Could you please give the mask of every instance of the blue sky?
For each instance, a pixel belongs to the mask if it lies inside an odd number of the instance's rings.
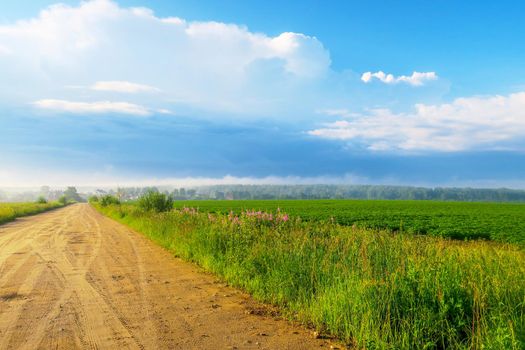
[[[95,0],[86,2],[64,1],[57,7],[53,1],[18,1],[0,5],[0,155],[3,165],[0,169],[0,186],[85,184],[102,185],[116,184],[244,182],[265,183],[367,183],[525,188],[525,45],[522,40],[525,30],[520,14],[524,13],[525,5],[516,1],[485,2],[359,1],[286,1],[124,1]]]

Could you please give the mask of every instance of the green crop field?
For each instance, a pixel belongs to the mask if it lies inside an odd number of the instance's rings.
[[[359,200],[238,200],[236,201],[177,201],[174,206],[181,208],[185,206],[197,208],[203,212],[220,213],[227,213],[231,210],[236,213],[246,210],[259,210],[275,212],[278,208],[294,217],[299,217],[304,220],[329,221],[333,220],[337,223],[344,225],[354,225],[367,228],[381,229],[462,239],[484,238],[502,242],[525,243],[525,204],[461,202],[415,201]]]
[[[176,205],[200,204],[201,210],[185,208],[160,212],[145,209],[138,204],[92,204],[101,212],[135,229],[178,256],[196,263],[230,283],[247,291],[259,300],[278,306],[286,316],[313,326],[323,333],[335,336],[348,344],[351,349],[523,349],[525,345],[525,251],[518,245],[475,240],[468,242],[337,224],[329,219],[332,215],[339,220],[352,218],[349,214],[358,207],[363,213],[375,207],[375,219],[380,220],[379,212],[384,210],[386,219],[422,203],[417,201],[411,207],[409,202],[290,201],[286,202],[184,202]],[[509,208],[514,221],[519,216],[519,206],[505,206],[425,203],[423,213],[444,220],[456,220],[462,217],[454,208],[473,213],[481,208],[480,217],[491,214],[489,207],[510,214],[501,208]],[[251,211],[241,212],[241,208],[275,208],[278,204],[283,210],[274,213]],[[300,219],[283,211],[292,212],[310,220]],[[231,207],[239,213],[227,213]],[[203,211],[215,211],[224,213],[207,213]]]
[[[32,215],[63,206],[63,205],[57,202],[52,202],[50,203],[0,203],[0,224],[8,222],[22,216]]]

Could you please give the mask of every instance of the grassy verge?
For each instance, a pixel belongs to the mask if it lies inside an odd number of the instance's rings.
[[[160,214],[146,213],[131,205],[96,206],[101,212],[137,230],[177,255],[198,264],[236,286],[244,289],[262,301],[278,305],[287,315],[334,335],[357,348],[380,349],[470,349],[474,348],[497,349],[520,349],[525,347],[525,252],[517,246],[475,241],[465,242],[368,230],[329,223],[305,222],[279,214],[275,216],[255,213],[236,215],[201,214],[193,210],[176,210]]]
[[[56,202],[51,202],[49,203],[0,203],[0,224],[2,224],[13,220],[19,217],[36,214],[53,209],[63,206],[63,204]]]

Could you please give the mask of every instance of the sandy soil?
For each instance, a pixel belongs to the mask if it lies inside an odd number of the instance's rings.
[[[192,265],[175,258],[137,233],[101,215],[87,204],[79,204],[20,220],[0,227],[0,349],[308,349],[331,348],[330,342],[325,339],[313,339],[311,331],[280,319],[239,291],[229,287]]]

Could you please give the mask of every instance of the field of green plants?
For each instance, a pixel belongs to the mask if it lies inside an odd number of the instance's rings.
[[[63,204],[58,202],[52,202],[48,203],[0,203],[0,224],[6,223],[15,219],[22,216],[32,215],[63,206]]]
[[[449,202],[429,201],[347,200],[263,200],[245,201],[179,201],[174,204],[177,208],[194,207],[203,212],[217,213],[240,212],[247,209],[253,209],[274,212],[279,208],[291,215],[309,221],[334,221],[339,224],[359,227],[397,231],[461,239],[483,238],[502,242],[525,243],[525,204],[507,203]]]
[[[249,210],[241,211],[242,202],[214,202],[217,210],[205,209],[199,201],[200,211],[189,207],[162,212],[144,209],[149,202],[143,200],[142,204],[92,204],[101,212],[137,230],[178,256],[198,264],[231,284],[247,291],[259,300],[278,306],[286,316],[315,327],[323,333],[333,335],[355,348],[384,349],[523,349],[525,345],[525,251],[518,245],[475,240],[461,241],[339,224],[330,220],[332,215],[339,221],[347,216],[343,202],[279,202],[280,209],[271,213],[257,210],[268,207],[268,202],[244,203]],[[443,215],[460,215],[447,207],[436,204],[442,210],[440,220],[444,220]],[[404,213],[398,206],[393,212]],[[235,209],[235,213],[227,213],[230,208]],[[332,210],[340,204],[340,211]],[[487,214],[491,211],[485,209],[481,212]]]

